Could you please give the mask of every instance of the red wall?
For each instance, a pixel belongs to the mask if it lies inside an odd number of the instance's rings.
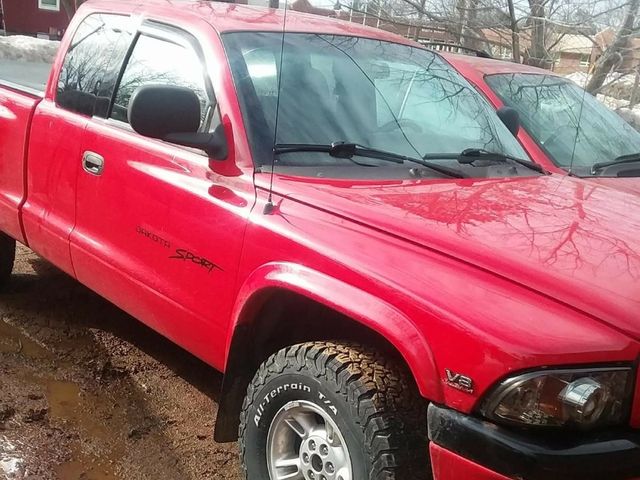
[[[61,4],[59,12],[48,10],[43,10],[38,8],[38,0],[2,0],[4,8],[4,15],[5,27],[8,32],[23,34],[49,33],[51,27],[62,32],[66,29],[69,23],[69,19]]]

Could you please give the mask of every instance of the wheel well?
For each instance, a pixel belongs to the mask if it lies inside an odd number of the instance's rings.
[[[252,301],[244,311],[233,337],[221,392],[215,432],[215,440],[221,442],[236,440],[242,402],[248,385],[261,363],[272,354],[287,346],[310,341],[334,340],[353,341],[376,349],[406,366],[404,359],[392,344],[381,335],[348,316],[300,294],[282,289],[270,289]]]

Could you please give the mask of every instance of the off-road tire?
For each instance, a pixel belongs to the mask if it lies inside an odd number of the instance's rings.
[[[311,402],[332,414],[348,445],[353,471],[353,480],[425,480],[431,477],[428,455],[426,424],[426,402],[422,400],[408,371],[399,363],[373,349],[357,344],[330,342],[310,342],[285,348],[271,356],[262,364],[248,387],[242,410],[239,437],[243,466],[248,480],[268,480],[267,453],[267,435],[274,416],[286,404],[295,400]],[[277,390],[285,384],[309,387],[305,388]],[[329,409],[327,405],[333,405],[335,409]]]
[[[10,280],[15,260],[16,242],[15,240],[4,233],[0,232],[0,290],[4,290]]]

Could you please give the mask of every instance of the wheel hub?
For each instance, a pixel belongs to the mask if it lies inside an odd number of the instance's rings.
[[[303,441],[300,447],[299,458],[305,480],[337,480],[336,473],[345,463],[345,452],[342,446],[333,446],[325,436],[318,435],[314,435]]]
[[[275,416],[269,430],[267,442],[267,461],[271,480],[353,480],[351,463],[349,453],[343,437],[332,418],[320,408],[311,402],[299,401],[287,403]]]

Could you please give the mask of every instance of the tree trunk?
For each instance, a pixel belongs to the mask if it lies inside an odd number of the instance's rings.
[[[543,68],[547,66],[548,55],[545,46],[545,39],[546,19],[545,8],[542,0],[529,0],[531,14],[530,14],[532,30],[531,37],[531,47],[527,63],[531,65]]]
[[[507,0],[510,20],[512,40],[512,57],[514,62],[521,63],[520,48],[519,27],[518,27],[513,0]]]
[[[455,30],[454,34],[456,43],[462,44],[462,40],[466,22],[466,18],[467,0],[456,0],[456,9],[458,13],[458,20],[455,26]]]
[[[628,9],[622,26],[613,42],[604,52],[596,64],[592,75],[585,88],[589,93],[594,94],[602,87],[608,75],[617,62],[623,59],[624,50],[628,45],[630,37],[633,33],[634,26],[640,5],[640,0],[630,0]]]
[[[477,12],[478,4],[478,0],[469,0],[468,5],[468,10],[466,13],[466,20],[464,26],[462,44],[465,47],[477,50],[482,49],[477,38],[479,32],[476,32],[478,10]]]
[[[418,41],[420,37],[421,33],[424,14],[425,7],[426,3],[426,0],[420,0],[420,9],[418,12],[418,24],[415,31],[414,38],[415,41]]]

